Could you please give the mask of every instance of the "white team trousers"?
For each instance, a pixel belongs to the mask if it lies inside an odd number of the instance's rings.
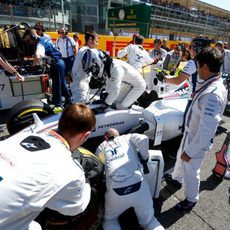
[[[141,172],[137,170],[134,175],[123,182],[114,182],[111,178],[107,177],[106,183],[107,189],[105,196],[105,212],[103,226],[104,230],[120,230],[121,228],[118,219],[119,215],[129,208],[133,207],[137,216],[140,225],[144,227],[147,230],[160,229],[164,229],[156,219],[154,216],[154,212],[152,199],[148,184],[144,179],[142,179],[141,186],[139,190],[135,192],[128,194],[119,196],[113,189],[118,188],[126,187],[135,183],[139,182],[141,177],[142,177]]]
[[[133,103],[135,101],[142,95],[145,90],[146,86],[144,79],[139,79],[139,84],[137,85],[133,85],[132,83],[122,82],[120,91],[118,96],[115,101],[116,107],[116,109],[126,109],[130,107]]]
[[[89,94],[90,90],[89,87],[90,77],[80,77],[76,76],[75,75],[74,80],[71,84],[71,88],[73,103],[87,103],[89,100]]]
[[[187,137],[185,141],[185,135],[184,135],[183,139],[182,139],[180,147],[177,153],[177,158],[172,175],[172,179],[179,181],[181,184],[183,180],[184,181],[185,187],[185,194],[188,201],[192,202],[196,202],[199,200],[199,196],[200,176],[200,169],[205,156],[197,158],[193,158],[188,162],[182,161],[181,159],[182,149],[187,143],[185,142],[189,139]]]

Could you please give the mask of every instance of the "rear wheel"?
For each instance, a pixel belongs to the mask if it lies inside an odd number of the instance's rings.
[[[41,102],[43,101],[37,100],[27,100],[21,102],[17,104],[10,110],[8,115],[7,118],[7,123],[6,121],[8,131],[11,135],[16,133],[18,132],[24,128],[34,123],[34,119],[32,114],[35,113],[42,119],[54,113],[53,112],[53,111],[48,104]]]

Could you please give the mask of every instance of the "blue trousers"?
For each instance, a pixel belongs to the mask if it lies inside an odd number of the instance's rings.
[[[70,92],[67,86],[65,74],[65,69],[66,69],[64,61],[62,59],[58,59],[57,61],[51,63],[50,70],[50,75],[52,79],[52,84],[53,104],[56,106],[61,106],[62,104],[62,94],[65,98],[65,102],[67,103],[71,103],[71,97]]]
[[[69,56],[71,57],[63,58],[62,58],[65,63],[66,70],[65,71],[65,72],[67,76],[71,76],[71,73],[73,65],[75,58],[75,56]]]

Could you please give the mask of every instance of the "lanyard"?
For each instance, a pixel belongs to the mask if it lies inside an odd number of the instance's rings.
[[[221,71],[225,72],[225,51],[223,54],[223,70]]]
[[[188,111],[186,117],[186,125],[189,126],[189,121],[190,123],[192,113],[191,109],[195,101],[202,92],[211,84],[219,79],[221,75],[214,75],[214,76],[206,80],[205,84],[193,94],[193,99]]]
[[[197,97],[195,98],[197,98],[200,93],[201,92],[206,89],[209,85],[218,80],[221,76],[222,75],[215,75],[210,78],[206,80],[207,81],[203,83],[206,83],[200,88],[194,92],[193,98]]]
[[[68,150],[70,150],[70,147],[68,143],[63,137],[53,130],[48,130],[48,134],[54,137],[59,140],[65,145]]]

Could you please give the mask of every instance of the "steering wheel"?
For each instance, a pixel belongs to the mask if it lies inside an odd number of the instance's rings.
[[[165,77],[165,76],[170,74],[170,72],[161,68],[154,68],[154,69],[156,72],[156,76],[158,80],[162,83],[164,81]]]

